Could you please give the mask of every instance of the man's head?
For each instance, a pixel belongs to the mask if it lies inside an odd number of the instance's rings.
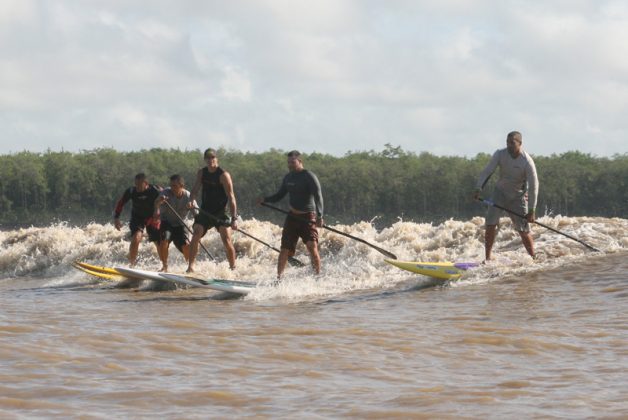
[[[291,172],[295,171],[299,171],[303,169],[303,165],[300,152],[296,150],[293,150],[287,153],[288,160],[287,158],[288,166],[288,167]]]
[[[513,131],[507,134],[507,148],[509,153],[512,157],[516,157],[520,155],[522,143],[522,136],[520,132],[516,131]]]
[[[177,174],[170,176],[170,187],[172,191],[176,194],[180,193],[184,188],[185,184],[184,185],[184,180],[182,176],[178,174]]]
[[[216,168],[218,165],[217,153],[215,149],[211,148],[207,148],[209,149],[206,149],[203,156],[206,163],[209,168]]]
[[[139,173],[135,176],[134,180],[134,184],[137,191],[142,192],[148,187],[148,181],[146,175],[143,173]]]

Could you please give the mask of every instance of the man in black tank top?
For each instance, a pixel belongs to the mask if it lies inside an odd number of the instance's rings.
[[[142,239],[145,228],[148,234],[149,241],[154,242],[158,248],[159,239],[160,219],[158,215],[153,217],[155,200],[159,196],[161,189],[154,185],[149,184],[145,173],[140,173],[135,176],[134,187],[127,188],[117,203],[114,212],[114,225],[117,230],[121,230],[122,224],[119,219],[121,213],[125,205],[128,201],[132,201],[131,218],[130,222],[131,238],[128,259],[131,266],[134,266],[136,262],[140,243]]]
[[[202,194],[201,210],[195,218],[189,256],[189,264],[187,272],[194,272],[194,263],[198,252],[199,242],[209,229],[214,227],[219,231],[226,253],[230,268],[235,270],[235,250],[231,238],[231,229],[237,230],[237,206],[230,174],[219,167],[216,151],[210,148],[204,152],[204,159],[208,166],[198,170],[195,183],[191,192],[190,201],[194,202],[200,190]],[[227,204],[230,208],[227,214]]]

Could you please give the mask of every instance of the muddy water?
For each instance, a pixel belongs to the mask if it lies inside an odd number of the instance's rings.
[[[134,289],[121,289],[116,282],[98,281],[69,267],[76,258],[108,265],[123,264],[127,241],[109,226],[91,225],[80,229],[62,225],[0,233],[0,417],[191,418],[259,416],[263,417],[482,418],[542,417],[547,418],[620,417],[628,414],[628,251],[628,221],[621,219],[558,218],[542,220],[579,236],[605,252],[592,254],[577,244],[537,228],[534,232],[541,258],[533,263],[525,254],[507,224],[498,236],[496,260],[451,283],[442,283],[388,266],[377,252],[335,236],[323,235],[324,274],[316,279],[307,269],[289,269],[283,285],[262,287],[243,299],[197,289],[169,289],[147,282]],[[343,227],[406,259],[474,261],[482,258],[481,222],[474,220],[433,226],[401,222],[379,233],[364,224]],[[273,279],[275,254],[241,237],[235,240],[241,256],[236,272],[229,271],[225,262],[198,261],[208,276],[257,280]],[[251,221],[242,228],[267,241],[277,240],[278,226]],[[141,264],[148,269],[159,268],[153,249],[144,244]],[[206,244],[223,259],[218,238],[209,237]],[[174,271],[185,267],[180,256],[172,253]]]

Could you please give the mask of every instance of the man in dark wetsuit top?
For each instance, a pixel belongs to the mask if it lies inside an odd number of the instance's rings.
[[[321,265],[318,247],[318,232],[317,227],[323,227],[323,199],[319,181],[315,174],[304,168],[300,152],[295,150],[287,153],[289,173],[284,177],[279,191],[275,194],[258,200],[259,204],[266,202],[273,203],[282,199],[285,195],[289,194],[290,215],[286,217],[283,227],[280,252],[277,269],[278,278],[280,278],[285,268],[288,258],[295,254],[296,247],[299,237],[303,240],[310,255],[312,265],[316,273],[319,274]]]
[[[155,201],[160,193],[160,188],[154,185],[149,184],[145,173],[139,173],[135,176],[134,183],[134,187],[127,188],[117,203],[114,212],[114,225],[117,230],[121,230],[122,223],[119,218],[125,205],[128,201],[132,201],[131,217],[129,226],[131,233],[131,239],[129,250],[128,260],[131,266],[135,265],[137,258],[139,246],[143,236],[144,229],[146,229],[150,241],[155,243],[158,248],[160,222],[159,217],[153,218]]]
[[[216,150],[209,148],[204,153],[204,159],[207,166],[198,170],[196,180],[191,192],[190,201],[194,202],[200,190],[202,190],[202,199],[201,210],[195,218],[192,239],[190,245],[188,272],[194,272],[194,263],[198,252],[199,242],[209,229],[214,227],[219,231],[226,253],[230,268],[235,269],[236,254],[231,238],[231,229],[237,230],[237,206],[232,181],[230,174],[219,167]],[[229,208],[229,214],[227,214],[227,204]]]

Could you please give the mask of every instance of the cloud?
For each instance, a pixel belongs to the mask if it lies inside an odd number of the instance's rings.
[[[73,150],[110,146],[125,150],[152,147],[204,148],[208,143],[247,150],[265,150],[271,147],[342,154],[351,149],[382,149],[386,142],[417,152],[472,155],[503,146],[506,132],[520,129],[532,154],[550,154],[575,149],[602,155],[625,152],[628,70],[628,8],[622,1],[551,1],[547,2],[491,1],[325,1],[313,2],[281,0],[239,1],[145,1],[45,2],[6,0],[0,3],[0,120],[3,125],[1,152],[62,148]]]

